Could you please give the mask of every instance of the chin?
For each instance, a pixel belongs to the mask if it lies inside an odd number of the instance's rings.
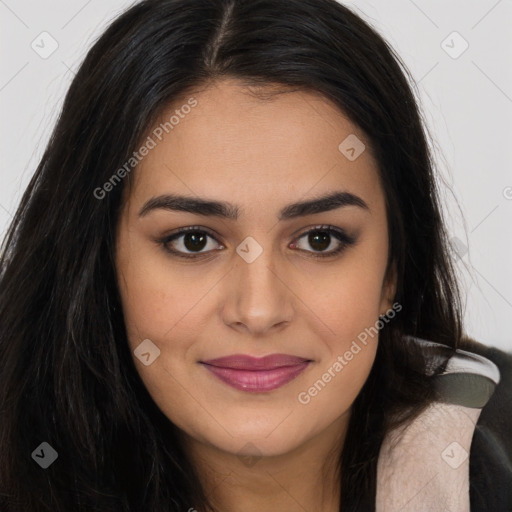
[[[302,424],[299,432],[293,432],[288,428],[275,427],[280,424],[277,422],[270,426],[263,428],[242,428],[240,432],[230,430],[231,436],[224,431],[221,436],[212,436],[208,438],[208,444],[215,446],[217,449],[242,457],[266,457],[279,456],[292,451],[306,441],[304,427]]]

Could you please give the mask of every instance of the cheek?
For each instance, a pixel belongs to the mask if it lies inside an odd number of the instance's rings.
[[[361,332],[358,327],[350,334],[342,334],[337,341],[330,345],[331,355],[321,361],[311,374],[310,378],[297,395],[297,401],[311,417],[318,418],[314,421],[319,427],[333,421],[338,417],[348,411],[362,388],[368,377],[375,359],[378,341],[378,330],[364,328]]]
[[[136,250],[133,246],[130,253],[121,253],[118,262],[120,291],[126,326],[131,343],[135,343],[145,338],[161,340],[180,322],[187,317],[188,312],[204,297],[210,286],[204,279],[200,280],[190,274],[190,270],[177,271],[166,266],[164,258],[156,253],[157,249]]]
[[[318,333],[319,324],[323,324],[329,327],[322,339],[326,350],[307,387],[303,387],[303,401],[298,397],[300,403],[306,404],[312,413],[327,414],[333,417],[348,409],[362,388],[371,370],[377,350],[379,329],[378,321],[381,305],[382,282],[385,262],[370,252],[368,256],[358,254],[345,261],[346,265],[331,279],[324,282],[323,294],[317,287],[304,291],[320,320],[314,330]]]
[[[332,356],[341,354],[350,349],[351,342],[369,331],[373,333],[380,313],[382,288],[383,270],[374,262],[366,264],[355,260],[353,265],[348,265],[334,278],[325,280],[323,289],[312,287],[303,290],[304,296],[308,297],[308,303],[313,305],[314,311],[321,323],[327,326],[326,335]]]

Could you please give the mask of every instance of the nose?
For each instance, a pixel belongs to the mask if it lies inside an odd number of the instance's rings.
[[[294,293],[284,265],[276,265],[277,257],[269,250],[264,250],[255,260],[249,263],[239,256],[230,274],[225,291],[222,313],[224,323],[234,329],[253,336],[261,336],[273,331],[282,329],[291,322],[294,312],[294,302],[297,298]]]

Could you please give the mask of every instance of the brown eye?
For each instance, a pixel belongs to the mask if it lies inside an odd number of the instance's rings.
[[[165,251],[178,257],[187,258],[198,258],[204,256],[213,251],[223,247],[216,239],[213,235],[203,228],[195,227],[186,227],[158,241],[163,247]],[[329,226],[321,226],[309,230],[298,238],[299,242],[294,242],[292,246],[315,257],[329,257],[334,256],[340,253],[347,247],[355,243],[355,238],[349,236],[343,230]],[[299,241],[307,238],[305,243]],[[209,242],[210,239],[215,242]],[[308,249],[308,245],[312,250]]]
[[[307,237],[306,243],[301,247],[302,243],[293,243],[294,247],[306,252],[310,252],[313,257],[328,257],[336,255],[340,253],[347,247],[355,243],[355,239],[340,229],[328,226],[325,227],[321,226],[310,230],[300,236],[298,241]],[[303,247],[309,245],[313,250]],[[326,250],[330,248],[332,250]]]
[[[192,258],[202,256],[216,248],[220,244],[208,242],[210,238],[216,242],[215,237],[205,230],[194,227],[182,229],[174,234],[170,235],[159,241],[166,251],[179,257]]]
[[[183,244],[187,250],[195,252],[196,251],[201,251],[206,245],[208,235],[198,232],[193,232],[191,233],[187,233],[183,235]]]

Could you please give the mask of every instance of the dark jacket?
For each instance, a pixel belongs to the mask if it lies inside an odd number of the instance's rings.
[[[474,433],[470,453],[470,492],[471,512],[512,512],[512,354],[498,349],[486,346],[470,339],[465,342],[460,348],[480,355],[494,362],[500,370],[501,379],[489,401],[483,408]]]

